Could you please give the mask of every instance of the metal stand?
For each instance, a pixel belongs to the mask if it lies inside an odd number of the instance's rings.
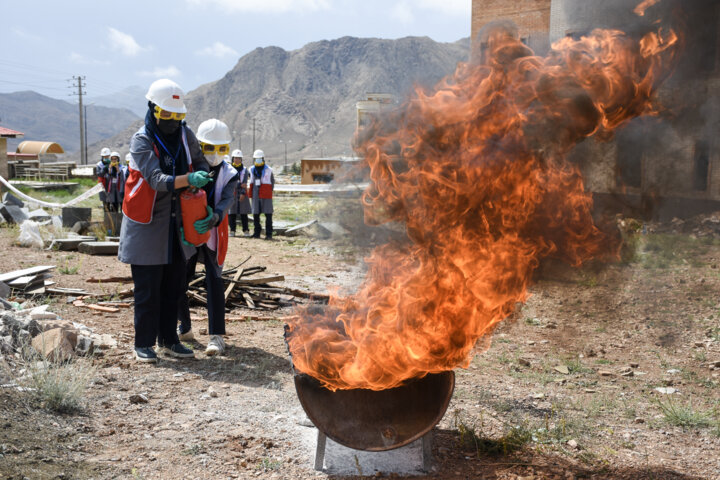
[[[429,472],[432,466],[432,431],[409,445],[388,451],[374,452],[355,450],[341,445],[328,438],[322,431],[318,430],[314,469],[329,474],[371,476],[377,473],[421,474]]]

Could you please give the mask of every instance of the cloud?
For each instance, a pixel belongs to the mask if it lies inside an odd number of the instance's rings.
[[[400,23],[404,25],[409,25],[415,21],[415,17],[409,3],[405,0],[403,0],[395,5],[390,11],[391,16]]]
[[[105,61],[93,59],[84,56],[75,52],[71,52],[69,57],[70,61],[77,64],[86,65],[109,65],[110,63],[109,61]]]
[[[151,71],[144,71],[138,72],[139,76],[158,78],[171,78],[180,76],[181,74],[180,70],[176,66],[171,65],[167,67],[157,67]]]
[[[210,56],[221,58],[227,56],[239,56],[238,52],[232,48],[216,40],[212,45],[197,51],[196,53],[199,55]]]
[[[140,46],[131,35],[125,33],[111,27],[108,27],[108,36],[112,49],[118,51],[127,56],[134,56],[147,49]]]
[[[471,16],[471,10],[472,2],[468,0],[415,0],[416,4],[418,7],[430,10],[435,10],[441,13],[456,15]]]
[[[16,35],[26,40],[31,40],[36,42],[43,41],[42,37],[39,36],[32,33],[30,33],[18,27],[13,27],[12,32]]]
[[[230,13],[238,12],[271,13],[304,12],[331,9],[331,4],[330,0],[186,0],[186,3],[192,6],[199,6],[204,8],[208,5],[212,5],[221,10]]]

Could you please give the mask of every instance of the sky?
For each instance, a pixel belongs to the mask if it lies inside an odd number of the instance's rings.
[[[72,76],[84,75],[87,96],[94,97],[112,94],[130,86],[146,87],[157,78],[172,78],[187,92],[203,84],[219,79],[236,64],[239,58],[258,47],[278,46],[288,50],[297,49],[310,42],[350,36],[394,39],[409,36],[427,36],[440,42],[453,42],[470,35],[471,0],[178,0],[66,1],[0,0],[0,94],[30,89],[52,97],[75,101],[70,97]]]

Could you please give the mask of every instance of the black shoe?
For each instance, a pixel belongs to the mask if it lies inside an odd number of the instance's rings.
[[[194,351],[186,347],[181,343],[177,343],[171,346],[162,346],[160,349],[161,352],[167,355],[178,358],[190,358],[194,357]]]
[[[144,363],[157,363],[157,356],[154,350],[150,347],[135,347],[134,351],[134,355],[137,361]]]
[[[253,233],[252,238],[259,238],[261,237],[260,234],[254,234]]]
[[[266,235],[265,240],[272,241],[273,239],[273,237],[271,236],[267,236]]]

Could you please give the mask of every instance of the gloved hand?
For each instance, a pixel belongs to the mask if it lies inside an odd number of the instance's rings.
[[[181,238],[181,242],[186,246],[190,247],[194,247],[195,245],[187,241],[184,234],[184,230],[183,227],[180,227]]]
[[[202,171],[193,172],[188,175],[188,181],[191,186],[198,188],[202,188],[208,183],[213,181],[208,172]]]
[[[214,226],[214,221],[217,214],[214,214],[212,209],[208,205],[207,209],[208,215],[206,218],[194,222],[194,227],[198,234],[204,234]]]

